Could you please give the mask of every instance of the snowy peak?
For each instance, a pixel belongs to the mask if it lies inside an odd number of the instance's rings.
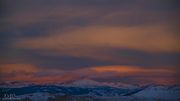
[[[89,79],[80,79],[82,80],[71,81],[73,82],[64,83],[63,86],[79,87],[84,87],[82,88],[87,87],[100,87],[105,86],[119,88],[137,88],[137,86],[135,86],[131,85],[118,82],[114,83],[110,82],[100,82]]]
[[[132,85],[119,82],[114,83],[108,82],[103,83],[107,86],[109,86],[119,88],[138,88],[138,86],[136,86]]]
[[[72,83],[74,85],[79,85],[83,86],[82,85],[87,86],[91,85],[89,86],[95,86],[100,85],[98,86],[102,85],[98,82],[88,79],[82,79],[84,80],[79,80]]]
[[[0,87],[16,88],[25,87],[27,86],[34,85],[33,83],[26,82],[20,81],[22,82],[18,81],[6,81],[4,82],[0,82]]]
[[[82,87],[92,87],[99,86],[103,86],[103,84],[99,82],[93,80],[87,79],[80,79],[82,80],[77,80],[69,83],[67,84],[63,84],[66,86],[74,86],[77,87],[75,86]]]
[[[40,84],[41,85],[54,85],[59,86],[74,87],[79,87],[83,88],[88,87],[88,88],[95,87],[102,87],[106,86],[108,87],[123,88],[138,88],[137,86],[133,86],[133,85],[126,84],[119,82],[100,82],[89,79],[80,79],[78,80],[70,81],[62,83],[54,82],[55,83]],[[14,81],[12,82],[2,82],[0,83],[0,87],[7,87],[11,88],[16,87],[14,88],[23,87],[34,85],[40,85],[38,84],[26,82],[22,82]]]

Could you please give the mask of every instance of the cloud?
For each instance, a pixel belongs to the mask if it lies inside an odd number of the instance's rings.
[[[28,80],[36,82],[43,82],[47,81],[51,82],[56,81],[63,81],[77,79],[84,77],[89,78],[98,78],[102,79],[108,78],[108,80],[115,79],[119,79],[123,81],[140,82],[140,81],[147,82],[151,81],[156,82],[160,81],[165,82],[165,80],[174,82],[176,79],[176,74],[175,69],[179,68],[179,53],[180,49],[178,44],[179,42],[178,28],[176,26],[178,22],[178,13],[179,8],[176,4],[177,0],[153,0],[149,1],[141,0],[135,0],[131,1],[123,0],[61,0],[38,0],[34,1],[30,0],[21,0],[15,1],[8,0],[4,1],[3,10],[1,15],[0,44],[1,51],[0,56],[0,62],[3,67],[1,73],[5,76],[0,80]],[[158,73],[167,74],[167,76],[163,75],[158,75]],[[143,75],[137,75],[140,71]],[[73,74],[71,75],[65,75],[67,74]],[[154,79],[156,77],[159,79]]]
[[[108,80],[113,80],[113,82],[118,82],[114,79],[120,80],[121,82],[130,83],[137,83],[139,82],[140,84],[147,83],[153,83],[151,82],[162,84],[169,84],[172,80],[174,84],[178,82],[175,82],[178,76],[178,72],[176,69],[168,68],[142,68],[135,66],[115,65],[103,66],[99,66],[88,68],[72,70],[64,70],[57,68],[43,68],[43,69],[33,65],[29,64],[3,64],[1,70],[1,82],[4,81],[22,81],[38,83],[53,83],[58,81],[59,83],[86,78],[98,80],[105,80],[111,82]]]
[[[131,73],[129,74],[134,73],[157,73],[155,72],[162,73],[176,73],[177,71],[172,69],[166,68],[161,69],[159,68],[147,69],[149,68],[142,68],[134,66],[122,66],[124,65],[117,66],[119,65],[115,66],[117,65],[114,65],[110,66],[105,66],[99,67],[101,66],[92,68],[94,70],[98,72],[110,72],[125,73]]]
[[[73,49],[86,47],[90,46],[105,47],[124,48],[147,51],[150,52],[177,52],[180,50],[177,44],[179,41],[175,34],[170,34],[171,31],[170,31],[163,27],[159,26],[139,27],[113,27],[91,26],[89,27],[83,27],[79,29],[65,32],[63,32],[64,34],[53,34],[46,37],[29,38],[25,38],[18,41],[15,44],[16,47],[28,49],[49,49],[58,50],[62,51],[65,50],[65,52],[71,51]]]
[[[140,25],[153,24],[161,22],[171,22],[168,24],[173,24],[174,16],[176,19],[177,10],[178,10],[176,6],[174,6],[175,0],[169,1],[160,1],[162,0],[157,1],[153,0],[154,1],[146,1],[146,2],[142,0],[128,1],[123,0],[119,1],[115,0],[110,0],[112,1],[106,0],[101,1],[91,0],[86,1],[80,0],[76,1],[70,0],[66,1],[64,0],[58,1],[60,0],[46,1],[39,0],[37,1],[29,1],[23,2],[25,1],[21,0],[17,2],[11,1],[7,1],[3,4],[7,5],[5,7],[5,11],[9,14],[6,14],[5,18],[4,16],[2,22],[3,22],[8,25],[7,27],[11,25],[15,26],[15,28],[23,27],[27,27],[35,25],[35,24],[46,23],[50,22],[53,26],[53,23],[56,24],[67,26],[76,26],[81,25],[79,26],[92,25],[102,25],[135,26]]]
[[[30,73],[34,73],[40,70],[39,69],[39,68],[32,66],[34,65],[28,64],[2,64],[0,65],[1,67],[1,72],[0,70],[1,73],[5,73],[18,72],[18,73],[23,72],[21,73],[25,72]]]
[[[83,47],[83,48],[72,50],[71,52],[65,53],[65,51],[62,52],[58,50],[38,49],[8,49],[10,50],[4,52],[4,56],[7,56],[3,58],[3,55],[1,58],[0,64],[23,64],[21,63],[28,64],[32,64],[38,67],[39,68],[46,69],[50,68],[50,69],[54,68],[66,70],[75,70],[83,68],[90,68],[96,66],[118,65],[137,66],[141,68],[158,68],[156,67],[162,68],[167,67],[174,68],[178,68],[179,66],[179,53],[152,53],[141,51],[134,50],[130,49],[118,48],[98,47]]]
[[[156,68],[152,69],[148,68],[141,68],[133,66],[112,65],[110,66],[103,66],[91,68],[97,72],[97,75],[99,72],[101,76],[91,76],[90,78],[100,81],[113,82],[120,82],[134,84],[147,84],[151,83],[160,84],[179,84],[178,77],[179,72],[177,70],[179,69],[165,68]],[[111,73],[113,74],[109,75],[107,75]],[[104,76],[103,74],[104,72]]]

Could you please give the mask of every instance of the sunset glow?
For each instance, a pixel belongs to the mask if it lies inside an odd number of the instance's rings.
[[[3,2],[5,6],[3,11],[1,20],[2,26],[0,29],[0,78],[0,82],[11,81],[24,81],[38,83],[57,82],[61,83],[74,80],[78,80],[84,78],[95,80],[113,82],[144,84],[154,83],[163,84],[179,84],[179,57],[180,55],[178,23],[175,19],[180,19],[177,15],[178,10],[173,1],[169,0],[157,0],[108,0],[90,0],[52,0],[52,2],[45,0],[17,0],[8,1],[8,0]]]

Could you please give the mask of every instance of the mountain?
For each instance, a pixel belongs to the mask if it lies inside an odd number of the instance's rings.
[[[161,101],[180,101],[180,86],[176,85],[172,86],[158,85],[154,84],[142,86],[136,86],[128,85],[121,83],[117,83],[99,82],[92,80],[86,79],[83,79],[79,80],[68,82],[61,84],[47,84],[39,85],[31,84],[29,85],[25,83],[15,82],[17,83],[9,82],[8,86],[2,86],[1,85],[0,90],[1,97],[2,99],[4,94],[13,94],[17,97],[22,99],[26,99],[27,98],[33,101],[81,101],[81,100],[78,99],[84,99],[82,101],[132,101]],[[18,83],[18,87],[12,86],[13,84],[17,85]],[[72,99],[70,100],[61,100],[66,98],[68,99]],[[94,99],[92,100],[84,100],[86,99]],[[77,99],[78,100],[71,100],[73,99]],[[11,84],[12,87],[10,87]]]
[[[78,80],[66,83],[62,84],[65,86],[79,87],[91,87],[104,86],[104,84],[93,80],[87,79],[80,79],[82,80]]]
[[[171,100],[172,98],[177,100],[180,101],[180,86],[168,86],[156,85],[153,85],[149,86],[146,88],[132,95],[135,97],[150,98],[148,99],[153,98],[165,99],[169,100],[167,99]]]
[[[4,82],[0,82],[0,87],[7,88],[19,88],[32,85],[36,85],[34,84],[29,82],[25,82],[21,81],[22,82],[18,81],[6,81]]]
[[[61,84],[61,85],[65,86],[76,87],[83,87],[87,88],[88,86],[88,88],[92,87],[96,87],[105,86],[119,88],[137,88],[137,86],[132,85],[119,82],[114,83],[112,82],[98,82],[93,80],[87,79],[79,79],[81,80],[77,80]]]
[[[79,87],[83,88],[83,87],[87,88],[88,86],[88,88],[92,87],[105,86],[120,88],[138,88],[138,86],[127,84],[119,82],[100,82],[89,79],[78,79],[80,80],[76,80],[60,83],[56,82],[52,83],[44,83],[41,85],[54,85],[59,86],[74,87]],[[0,87],[16,88],[20,87],[24,87],[34,85],[38,85],[34,83],[25,82],[21,81],[22,82],[18,81],[7,81],[5,82],[0,82]]]
[[[3,91],[7,91],[3,93],[7,93],[11,94],[13,93],[17,95],[22,95],[26,94],[39,93],[41,92],[42,93],[59,94],[64,95],[82,95],[99,96],[110,96],[121,95],[131,91],[136,90],[136,89],[117,88],[105,86],[91,87],[89,88],[88,86],[87,88],[83,87],[84,88],[80,87],[68,87],[62,86],[46,85],[36,85],[34,86],[30,86],[18,88],[0,88],[5,90]],[[9,90],[6,90],[7,89]]]

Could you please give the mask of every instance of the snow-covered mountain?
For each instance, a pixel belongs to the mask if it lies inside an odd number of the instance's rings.
[[[16,82],[7,83],[10,85],[6,86],[2,86],[3,84],[2,82],[0,89],[2,95],[5,94],[14,94],[18,97],[22,99],[28,98],[33,100],[31,101],[48,101],[49,98],[52,99],[70,98],[71,100],[64,100],[67,101],[74,101],[72,99],[76,99],[76,97],[79,97],[83,99],[87,97],[90,98],[95,99],[97,98],[102,100],[97,100],[100,101],[132,101],[130,100],[139,101],[155,101],[153,100],[160,101],[180,101],[180,86],[176,85],[173,86],[157,85],[135,86],[122,83],[120,83],[98,82],[93,80],[85,79],[80,79],[82,80],[78,80],[59,84],[49,84],[39,85]],[[50,100],[53,101],[60,101],[58,100]],[[83,100],[84,101],[90,101],[88,100]],[[17,83],[19,85],[16,87]],[[81,100],[77,100],[77,101],[81,101]],[[90,100],[93,101],[95,100]]]
[[[71,81],[73,82],[64,83],[63,86],[67,86],[78,87],[91,87],[104,86],[104,84],[93,80],[87,79],[80,79],[82,80]]]
[[[179,101],[180,99],[180,86],[164,86],[156,85],[153,85],[149,86],[141,91],[138,92],[132,95],[135,97],[138,97],[151,99],[152,98],[161,99],[165,99],[169,100],[167,99],[171,100],[172,98],[177,100]]]
[[[4,82],[0,82],[0,87],[7,88],[19,88],[28,86],[35,85],[35,84],[29,82],[25,82],[21,81],[22,82],[18,81],[6,81]]]
[[[132,85],[119,82],[113,83],[115,82],[98,82],[93,80],[87,79],[79,79],[81,80],[77,80],[61,84],[61,85],[65,86],[74,87],[86,87],[84,88],[90,87],[88,88],[93,87],[99,87],[102,86],[100,87],[105,86],[111,87],[122,88],[138,88],[138,86],[136,86]]]
[[[78,79],[80,80],[75,80],[62,83],[63,82],[59,83],[58,82],[50,83],[44,83],[40,85],[54,85],[59,86],[74,87],[79,87],[84,88],[82,87],[87,88],[96,87],[100,86],[98,87],[106,86],[110,87],[123,88],[138,88],[138,86],[127,84],[119,82],[100,82],[89,79]],[[22,82],[16,81],[5,81],[7,82],[2,82],[0,83],[0,87],[16,88],[29,86],[34,85],[38,85],[34,83],[24,82],[20,81]]]

